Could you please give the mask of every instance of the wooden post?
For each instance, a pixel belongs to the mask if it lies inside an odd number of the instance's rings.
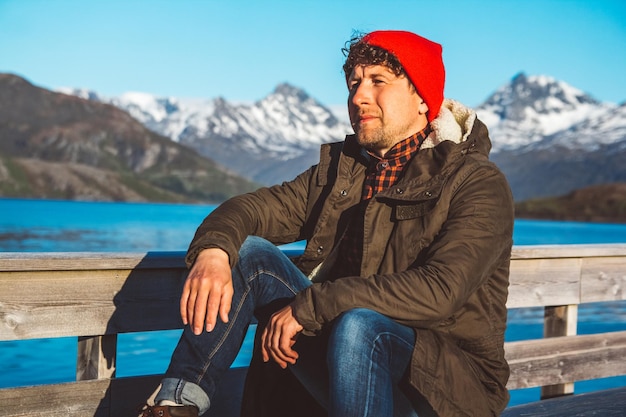
[[[544,314],[544,337],[547,338],[561,336],[569,336],[576,335],[577,331],[577,321],[578,305],[567,305],[565,306],[551,306],[545,307]],[[545,399],[574,393],[574,383],[561,384],[545,386],[541,388],[541,399]]]
[[[101,336],[83,336],[78,338],[78,349],[76,379],[79,380],[104,379],[114,377],[116,368],[116,356],[117,334]]]

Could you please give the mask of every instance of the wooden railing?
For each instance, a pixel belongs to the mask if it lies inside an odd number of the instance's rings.
[[[177,301],[186,275],[182,252],[142,254],[126,253],[0,253],[0,341],[76,336],[78,340],[76,382],[4,389],[0,389],[0,416],[132,416],[136,407],[153,391],[160,379],[159,375],[115,378],[117,334],[181,328]],[[508,389],[541,387],[544,398],[573,393],[573,382],[626,374],[626,331],[576,336],[578,306],[584,303],[626,300],[626,245],[567,245],[514,247],[508,308],[541,307],[545,309],[544,338],[506,343],[506,356],[512,371]],[[240,391],[226,390],[208,414],[224,417],[233,415]],[[232,369],[225,382],[226,386],[242,379],[246,369]]]

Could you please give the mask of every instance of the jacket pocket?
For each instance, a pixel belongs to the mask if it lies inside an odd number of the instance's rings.
[[[396,206],[395,211],[395,220],[399,221],[415,219],[415,218],[422,217],[426,215],[433,210],[436,205],[437,200],[433,199],[433,200],[420,201],[410,205],[400,205]]]
[[[436,189],[421,191],[418,196],[420,198],[413,201],[399,202],[395,206],[394,216],[397,221],[409,220],[424,216],[431,212],[436,206],[441,194],[441,188],[434,188]]]

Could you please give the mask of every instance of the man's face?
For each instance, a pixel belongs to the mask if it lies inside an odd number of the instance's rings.
[[[360,144],[369,150],[382,156],[397,143],[422,130],[428,123],[426,118],[427,106],[411,85],[407,77],[403,75],[397,76],[384,65],[360,65],[355,67],[348,79],[349,96],[348,101],[348,107],[351,123]]]

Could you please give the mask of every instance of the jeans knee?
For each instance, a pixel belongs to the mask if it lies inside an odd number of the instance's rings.
[[[269,252],[274,253],[277,249],[275,245],[263,238],[255,236],[248,236],[242,245],[239,251],[239,255],[240,259],[244,259],[251,255],[255,257],[261,257]]]
[[[331,334],[331,338],[335,343],[344,346],[348,345],[361,346],[369,339],[376,336],[377,332],[373,328],[377,320],[376,319],[379,314],[371,310],[363,308],[354,308],[343,313],[333,322]]]
[[[293,298],[295,294],[307,286],[312,285],[310,281],[276,245],[262,238],[250,236],[245,241],[240,250],[238,262],[232,270],[233,282],[239,282],[241,291],[252,292],[257,306],[266,305],[277,299]]]
[[[277,246],[265,239],[255,236],[249,236],[242,245],[239,251],[238,267],[245,271],[261,270],[272,264],[277,259],[281,258],[283,255],[281,251]]]

